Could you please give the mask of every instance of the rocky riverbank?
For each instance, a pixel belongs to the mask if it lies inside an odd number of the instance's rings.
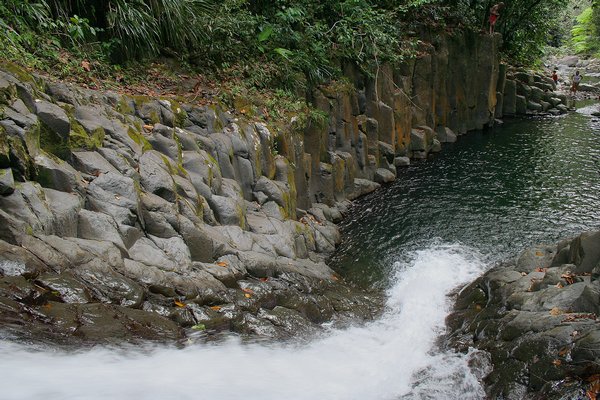
[[[465,352],[470,346],[482,351],[473,357],[473,366],[484,378],[487,394],[493,399],[594,399],[600,392],[600,284],[600,231],[584,233],[575,238],[563,241],[556,245],[544,245],[525,250],[516,261],[497,266],[459,292],[454,311],[447,320],[450,331],[448,342],[452,346]]]
[[[498,70],[498,36],[481,36],[469,32],[428,43],[421,56],[396,68],[385,65],[377,79],[365,77],[349,66],[346,71],[350,87],[323,86],[313,91],[311,101],[326,117],[321,119],[293,120],[286,126],[269,126],[217,105],[202,106],[180,103],[172,98],[135,97],[108,92],[103,94],[32,75],[9,63],[0,68],[0,247],[0,319],[5,330],[30,337],[77,338],[88,342],[137,338],[181,338],[187,330],[227,330],[278,338],[319,329],[321,322],[351,318],[371,318],[380,311],[381,297],[349,287],[324,263],[341,239],[336,225],[351,200],[395,179],[396,167],[440,150],[440,142],[456,140],[456,135],[488,124],[493,116]],[[473,79],[465,81],[466,69]]]
[[[279,339],[319,329],[322,322],[373,318],[381,309],[381,296],[348,285],[324,263],[341,239],[336,225],[352,200],[396,178],[396,167],[427,157],[466,132],[493,124],[501,96],[504,111],[513,86],[498,58],[499,36],[467,32],[423,39],[419,56],[398,66],[384,65],[375,78],[362,75],[355,66],[345,67],[346,85],[325,85],[313,91],[308,98],[322,117],[294,118],[286,124],[271,125],[217,104],[206,106],[190,104],[173,99],[96,92],[34,75],[9,63],[0,67],[0,318],[5,331],[20,336],[86,341],[127,340],[134,338],[180,338],[193,330],[208,331],[228,330]]]

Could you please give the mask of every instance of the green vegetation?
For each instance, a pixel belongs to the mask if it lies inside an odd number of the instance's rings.
[[[585,8],[577,18],[575,23],[571,30],[572,36],[572,46],[574,51],[579,54],[592,55],[598,55],[600,51],[600,1],[595,0],[589,7]]]
[[[297,108],[288,98],[301,99],[316,85],[340,79],[344,66],[351,64],[367,75],[375,76],[383,62],[398,62],[415,55],[421,50],[419,40],[427,41],[437,34],[465,29],[486,31],[491,0],[183,0],[0,0],[0,45],[4,58],[38,69],[45,70],[60,77],[83,76],[81,81],[94,87],[97,79],[107,79],[130,87],[135,82],[144,83],[156,68],[149,67],[155,60],[176,59],[191,76],[201,70],[206,82],[225,82],[225,89],[237,90],[239,94],[220,93],[229,104],[247,97],[264,97],[274,102],[284,97],[287,104]],[[562,10],[567,8],[568,0],[507,0],[496,29],[504,35],[503,52],[512,62],[531,63],[537,59],[547,42],[555,36]],[[252,110],[249,104],[247,112],[259,117],[269,113],[268,107]],[[164,68],[160,73],[167,77],[169,68]],[[263,90],[275,92],[265,96]],[[135,69],[142,64],[146,69]]]

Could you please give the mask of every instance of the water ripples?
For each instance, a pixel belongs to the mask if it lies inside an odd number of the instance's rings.
[[[508,121],[504,126],[482,133],[472,133],[460,138],[458,142],[447,146],[442,153],[424,162],[420,162],[400,171],[395,183],[357,202],[353,210],[353,218],[343,225],[344,241],[332,261],[336,267],[358,283],[385,287],[393,270],[390,266],[407,252],[425,247],[436,238],[452,243],[462,243],[477,249],[485,254],[490,264],[516,255],[525,247],[542,242],[554,242],[560,238],[600,227],[600,120],[591,116],[599,105],[591,104],[565,116]]]

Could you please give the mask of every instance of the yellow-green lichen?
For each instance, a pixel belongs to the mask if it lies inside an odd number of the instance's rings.
[[[89,133],[84,129],[82,125],[75,120],[71,120],[71,131],[69,137],[69,144],[72,149],[94,150],[102,147],[105,135],[105,131],[103,127],[98,127]]]
[[[183,127],[185,121],[187,117],[187,112],[181,107],[180,103],[172,99],[168,100],[171,105],[171,111],[173,112],[174,118],[173,123],[174,127]]]
[[[5,128],[0,125],[0,168],[4,168],[9,165],[10,151],[10,147],[7,134]]]
[[[116,109],[119,113],[124,114],[133,115],[135,111],[131,106],[129,102],[129,98],[126,96],[121,96],[118,102],[117,101]]]
[[[142,147],[142,152],[148,151],[153,149],[152,145],[151,144],[143,135],[140,131],[137,131],[131,127],[128,127],[128,135],[134,142]]]
[[[71,153],[69,139],[65,139],[56,133],[45,124],[42,122],[39,126],[39,138],[40,148],[48,153],[57,157],[62,160],[66,160],[70,157]]]

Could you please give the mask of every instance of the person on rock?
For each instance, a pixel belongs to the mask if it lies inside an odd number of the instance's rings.
[[[553,81],[555,85],[555,88],[558,84],[558,75],[556,70],[553,70],[552,75],[552,77],[551,75]]]
[[[570,90],[573,94],[574,95],[576,94],[580,83],[582,78],[579,71],[576,71],[572,78],[572,85]]]
[[[496,4],[490,8],[490,18],[489,16],[490,29],[489,34],[493,34],[495,30],[495,25],[499,17],[500,11],[504,8],[505,4],[502,2]]]

